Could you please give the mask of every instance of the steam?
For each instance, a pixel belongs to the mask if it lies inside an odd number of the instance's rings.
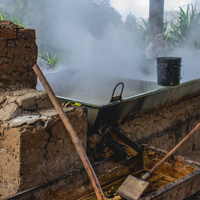
[[[45,22],[48,24],[47,35],[51,35],[51,40],[60,49],[62,54],[70,55],[70,62],[64,59],[59,65],[62,66],[68,66],[94,71],[98,73],[110,75],[137,78],[138,75],[143,76],[143,74],[138,72],[140,63],[144,54],[144,47],[141,47],[140,37],[135,33],[131,33],[124,29],[120,23],[116,27],[106,21],[103,28],[100,16],[96,16],[96,19],[90,19],[88,13],[89,1],[76,1],[72,0],[70,1],[61,1],[50,7],[47,10],[46,17],[52,20]],[[53,12],[55,17],[51,17]]]
[[[90,19],[88,12],[89,1],[82,1],[73,0],[69,1],[58,1],[58,3],[52,5],[45,10],[45,18],[47,18],[45,31],[47,36],[59,50],[62,55],[66,55],[66,59],[63,59],[56,68],[57,72],[57,77],[49,75],[47,76],[51,85],[58,95],[78,99],[86,97],[85,100],[94,101],[100,97],[108,101],[110,100],[112,92],[116,84],[122,80],[120,79],[116,79],[112,77],[118,77],[135,79],[152,80],[156,81],[155,71],[156,67],[151,70],[155,73],[150,73],[148,76],[143,73],[140,66],[144,59],[144,48],[141,44],[140,37],[137,32],[133,33],[123,28],[121,20],[118,20],[118,25],[114,25],[105,19],[102,26],[102,16],[96,16],[96,19]],[[67,57],[70,53],[70,63]],[[130,95],[134,94],[133,90]],[[72,70],[76,68],[76,72]],[[126,84],[124,88],[128,88]]]
[[[111,0],[111,4],[112,4],[114,8],[120,12],[122,16],[124,21],[125,21],[127,15],[131,12],[138,18],[142,17],[143,18],[145,19],[148,18],[149,14],[149,0],[133,0],[135,1],[129,0],[124,1],[122,0]],[[165,11],[175,10],[179,10],[179,6],[190,4],[190,3],[195,4],[196,0],[175,0],[177,1],[172,0],[168,0],[166,1],[165,2]]]
[[[200,59],[199,54],[200,56],[200,51],[199,49],[195,49],[186,47],[184,48],[179,48],[173,51],[169,56],[176,57],[180,57],[182,58],[181,75],[182,79],[181,80],[182,83],[185,82],[195,79],[196,79],[200,78]]]
[[[107,19],[105,15],[103,18],[104,12],[97,12],[97,8],[93,4],[99,5],[95,2],[110,2],[105,0],[100,1],[90,0],[67,0],[69,1],[59,0],[56,1],[52,0],[36,1],[30,0],[28,6],[29,13],[27,16],[28,27],[36,29],[37,41],[38,45],[46,43],[47,47],[53,48],[58,50],[60,55],[64,57],[57,67],[71,67],[91,70],[97,73],[102,73],[110,75],[134,78],[146,78],[140,70],[141,63],[144,58],[144,51],[145,47],[141,45],[141,37],[137,34],[139,33],[124,29],[120,14],[113,8],[113,15],[115,15],[115,19]],[[4,2],[4,8],[8,9],[11,4],[16,4],[15,0],[1,1]],[[12,16],[18,15],[14,10],[8,10]],[[38,27],[38,22],[43,24],[42,26]],[[41,38],[41,34],[45,36]],[[92,5],[95,8],[91,8]]]
[[[140,36],[137,31],[130,31],[124,28],[120,15],[115,24],[107,19],[102,20],[102,16],[98,15],[90,15],[89,9],[91,5],[92,0],[49,0],[37,1],[30,0],[29,9],[31,11],[27,17],[29,27],[36,29],[37,39],[37,43],[46,42],[47,46],[56,48],[64,58],[60,62],[56,68],[58,72],[59,76],[49,75],[49,79],[51,86],[55,87],[58,82],[63,83],[69,92],[65,95],[72,95],[74,91],[81,95],[86,91],[90,91],[90,93],[96,95],[96,91],[100,90],[102,86],[101,82],[106,82],[110,95],[114,87],[120,79],[117,79],[111,83],[104,80],[103,76],[108,76],[143,80],[156,82],[156,62],[149,65],[148,60],[146,63],[144,54],[145,48],[142,44]],[[199,77],[199,65],[200,61],[199,50],[183,49],[178,49],[168,56],[182,57],[182,73],[183,81],[194,79]],[[16,2],[13,0],[0,0],[1,9],[7,9],[10,4]],[[148,73],[144,73],[143,67],[148,65]],[[42,27],[37,25],[37,20],[44,23]],[[13,9],[10,13],[14,16],[17,14]],[[54,90],[64,90],[59,86]],[[117,15],[117,11],[113,9],[113,13]],[[39,41],[41,34],[45,36]],[[102,1],[93,1],[97,3]],[[110,83],[110,88],[108,87]]]
[[[145,47],[141,46],[140,35],[136,32],[131,32],[127,30],[122,26],[122,22],[118,19],[118,25],[114,25],[105,19],[102,23],[102,16],[97,15],[95,19],[90,18],[88,12],[89,1],[82,1],[73,0],[69,1],[58,1],[58,3],[51,5],[45,10],[46,26],[46,34],[56,47],[59,47],[61,54],[66,54],[66,58],[70,53],[70,61],[63,59],[57,68],[61,75],[65,74],[64,78],[57,78],[64,82],[65,87],[59,90],[59,86],[55,88],[55,91],[60,91],[57,93],[61,94],[63,89],[68,91],[68,93],[64,95],[73,97],[78,95],[83,97],[82,93],[89,95],[91,100],[95,95],[96,97],[98,92],[102,91],[102,87],[104,87],[104,92],[108,89],[109,99],[113,89],[118,82],[114,81],[105,86],[103,76],[108,76],[156,81],[156,66],[151,67],[152,72],[148,76],[143,73],[141,69],[143,64]],[[50,81],[50,82],[53,87],[58,83],[54,76]],[[66,67],[77,69],[77,72],[72,75]]]

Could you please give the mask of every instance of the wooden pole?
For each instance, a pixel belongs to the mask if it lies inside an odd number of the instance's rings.
[[[150,0],[149,3],[149,40],[152,41],[156,34],[163,33],[163,25],[164,9],[164,0]]]
[[[199,123],[188,133],[189,134],[185,136],[171,151],[162,159],[148,172],[142,176],[142,179],[145,180],[153,173],[167,160],[176,152],[181,145],[187,141],[190,137],[194,135],[194,133],[195,133],[200,130],[200,123]]]
[[[40,80],[49,97],[58,113],[70,136],[73,142],[81,160],[90,179],[92,185],[96,194],[98,200],[106,200],[104,196],[103,192],[97,178],[95,173],[86,154],[78,137],[69,120],[61,106],[58,100],[50,86],[46,79],[41,70],[37,64],[36,63],[33,67],[33,69]]]

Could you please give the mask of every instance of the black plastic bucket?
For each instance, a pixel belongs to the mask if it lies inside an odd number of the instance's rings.
[[[173,86],[178,85],[180,84],[180,80],[181,62],[181,58],[179,57],[158,57],[157,60],[157,81],[158,85],[167,86]]]

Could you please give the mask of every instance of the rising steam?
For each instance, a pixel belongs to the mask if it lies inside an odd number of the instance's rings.
[[[137,31],[130,31],[124,28],[118,12],[113,9],[113,13],[119,16],[117,23],[117,25],[113,22],[106,19],[102,22],[102,15],[90,15],[89,9],[91,5],[92,0],[51,0],[35,1],[29,0],[33,3],[29,5],[29,13],[27,16],[27,23],[30,28],[36,29],[37,39],[38,46],[42,42],[51,48],[53,47],[58,50],[63,57],[56,69],[56,71],[60,71],[60,77],[56,77],[52,76],[51,85],[53,85],[59,81],[64,84],[70,91],[69,85],[74,87],[71,91],[85,92],[82,89],[87,88],[94,93],[99,89],[95,89],[96,85],[100,85],[103,80],[99,80],[97,75],[101,74],[105,76],[123,77],[133,79],[147,80],[156,82],[156,64],[155,60],[149,67],[149,73],[144,73],[143,70],[144,65],[149,65],[148,61],[145,60],[144,51],[146,46],[142,46],[141,38]],[[183,49],[179,48],[168,56],[182,57],[182,81],[192,80],[190,79],[198,78],[200,73],[199,66],[200,61],[199,50]],[[1,9],[7,9],[10,4],[16,2],[12,0],[0,0]],[[13,10],[9,12],[14,16],[19,13],[17,13]],[[42,27],[37,24],[37,19],[41,23],[43,23]],[[45,35],[40,42],[39,39],[41,34]]]

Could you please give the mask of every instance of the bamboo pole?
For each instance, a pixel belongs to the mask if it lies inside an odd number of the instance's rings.
[[[78,137],[73,127],[61,106],[58,100],[50,86],[46,79],[41,70],[37,64],[36,63],[33,67],[33,69],[40,80],[49,97],[52,102],[52,103],[57,111],[71,138],[82,162],[89,177],[94,190],[96,194],[98,200],[106,200],[104,196],[103,192],[97,178],[95,173],[86,154]]]

